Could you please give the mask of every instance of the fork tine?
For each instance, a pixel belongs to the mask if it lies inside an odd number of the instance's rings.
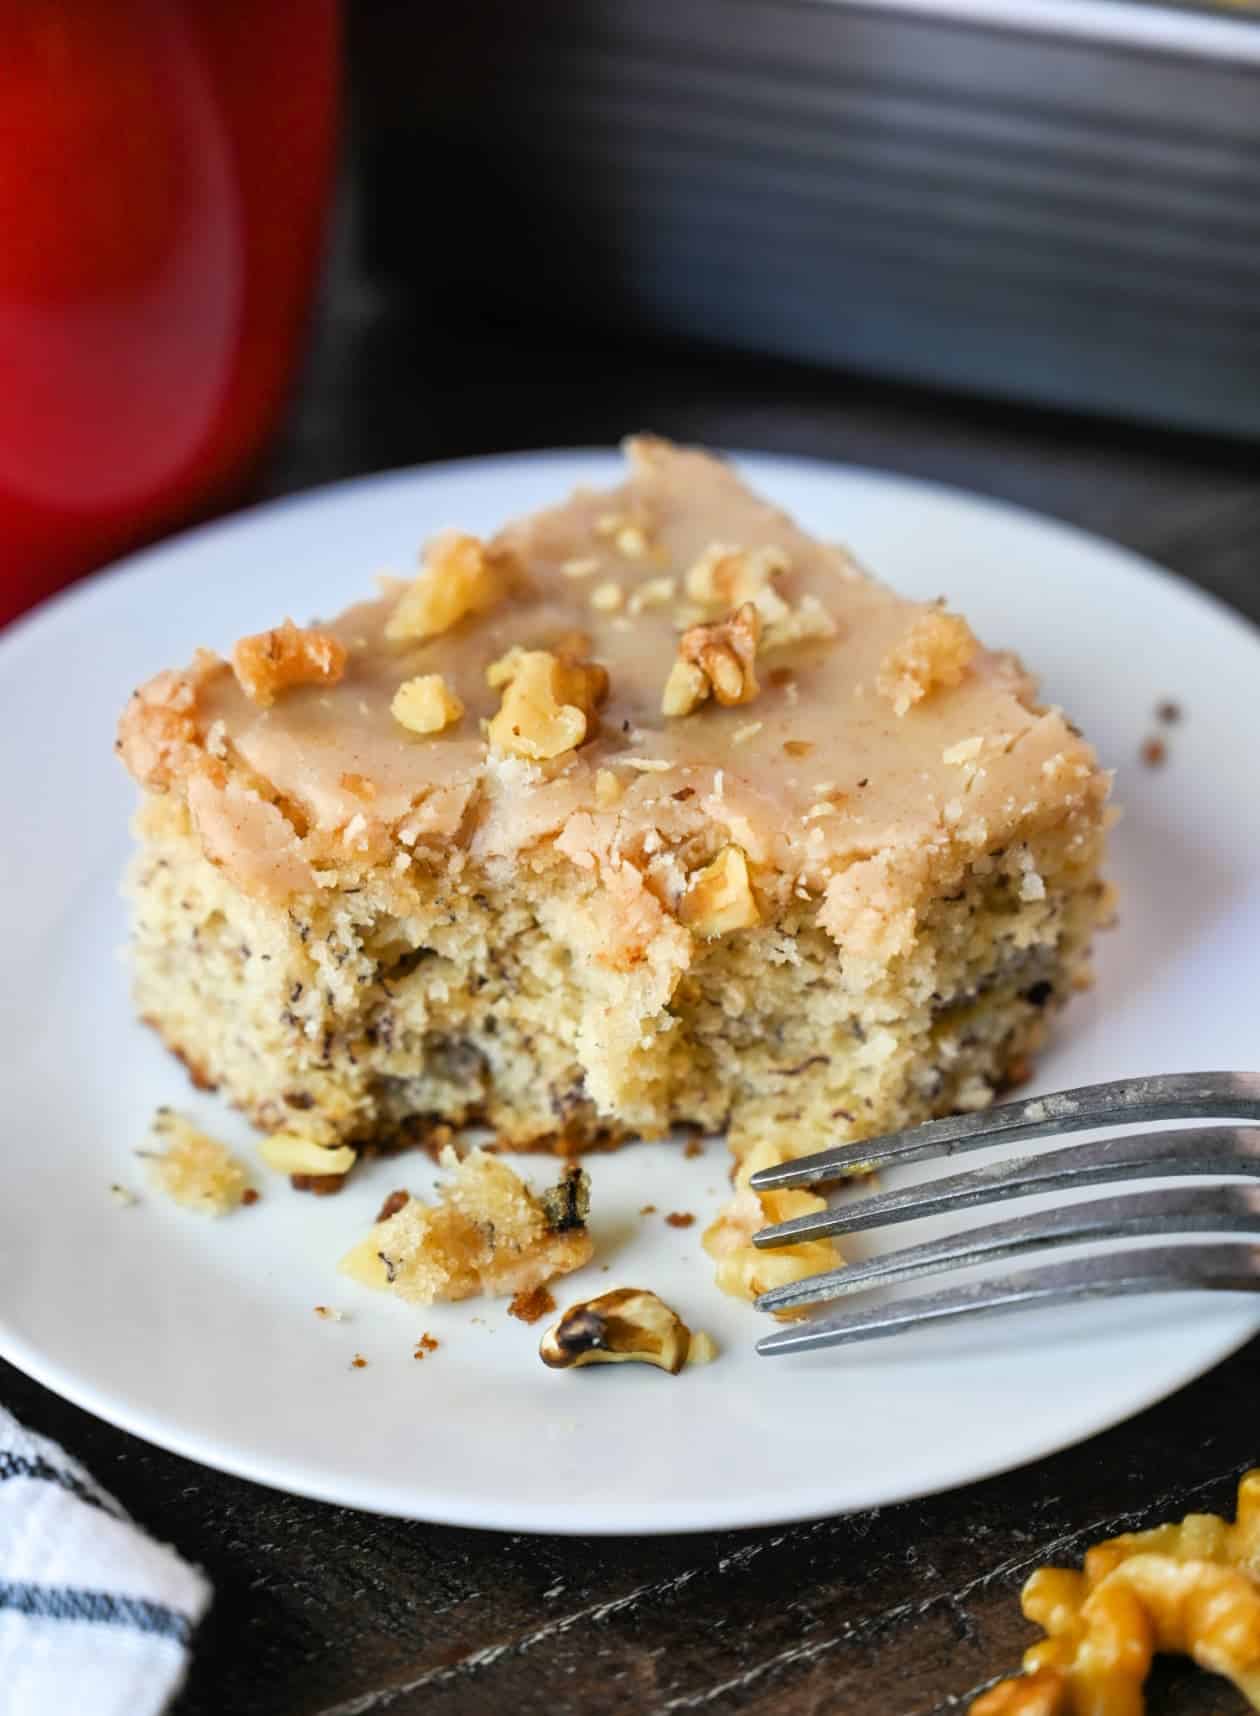
[[[962,1208],[1050,1191],[1134,1178],[1214,1176],[1260,1177],[1260,1128],[1215,1127],[1141,1133],[1091,1142],[991,1165],[916,1186],[859,1199],[838,1209],[829,1208],[764,1228],[752,1236],[755,1246],[769,1248],[940,1214]]]
[[[1176,1073],[1100,1083],[929,1122],[904,1132],[820,1152],[756,1172],[750,1182],[754,1191],[826,1184],[885,1165],[911,1163],[998,1144],[1106,1126],[1172,1119],[1260,1120],[1260,1074],[1244,1072]]]
[[[1218,1246],[1176,1246],[1129,1251],[1054,1265],[919,1296],[901,1299],[877,1308],[799,1323],[763,1337],[756,1349],[761,1355],[773,1356],[894,1335],[921,1326],[945,1326],[979,1316],[1093,1298],[1194,1289],[1260,1293],[1260,1245],[1226,1244]]]
[[[1194,1233],[1260,1234],[1260,1189],[1233,1185],[1186,1191],[1179,1188],[1097,1199],[977,1227],[770,1289],[756,1298],[756,1309],[770,1312],[827,1302],[857,1292],[924,1275],[993,1262],[1028,1251],[1106,1239]]]

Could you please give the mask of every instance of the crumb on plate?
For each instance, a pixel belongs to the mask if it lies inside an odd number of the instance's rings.
[[[151,1181],[167,1196],[181,1206],[208,1215],[221,1216],[254,1199],[246,1197],[251,1190],[248,1168],[223,1145],[199,1129],[185,1116],[166,1106],[158,1109],[150,1126],[149,1147],[137,1152],[147,1159]]]

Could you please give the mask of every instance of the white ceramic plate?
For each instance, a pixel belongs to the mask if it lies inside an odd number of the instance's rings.
[[[178,1067],[130,1017],[123,963],[124,915],[116,893],[133,790],[109,752],[115,717],[130,689],[153,671],[278,618],[339,609],[381,565],[408,566],[423,536],[450,522],[480,531],[616,469],[612,454],[558,454],[455,463],[338,487],[244,515],[156,549],[57,600],[0,642],[0,744],[6,792],[0,899],[6,980],[0,998],[0,1106],[6,1134],[0,1220],[0,1353],[69,1399],[155,1443],[267,1484],[363,1508],[474,1526],[581,1533],[686,1530],[778,1522],[893,1501],[969,1481],[1061,1448],[1145,1406],[1212,1365],[1260,1327],[1260,1312],[1242,1299],[1175,1297],[1040,1313],[799,1359],[759,1360],[752,1350],[764,1320],[716,1291],[699,1235],[726,1186],[723,1145],[692,1161],[661,1145],[592,1158],[598,1262],[560,1288],[566,1299],[620,1284],[650,1284],[722,1344],[721,1361],[675,1379],[642,1368],[552,1374],[535,1357],[538,1333],[483,1302],[419,1313],[340,1279],[334,1263],[397,1183],[426,1193],[434,1175],[422,1154],[370,1165],[338,1199],[298,1198],[273,1180],[257,1207],[213,1224],[147,1194],[133,1153],[156,1103],[178,1104],[248,1151],[248,1128],[217,1099],[193,1095]],[[1260,643],[1239,619],[1151,566],[1061,526],[975,498],[864,471],[749,456],[747,475],[815,531],[843,539],[896,587],[923,598],[946,592],[993,643],[1020,649],[1119,771],[1115,873],[1124,891],[1120,926],[1102,945],[1098,989],[1074,1005],[1040,1071],[1041,1088],[1161,1070],[1255,1065],[1255,975],[1260,944]],[[1158,700],[1184,706],[1162,770],[1136,763]],[[128,1209],[111,1203],[111,1181],[135,1187],[143,1201]],[[420,1364],[411,1349],[426,1328],[442,1346]],[[695,1212],[690,1230],[664,1225],[669,1210]],[[314,1317],[317,1302],[346,1312],[338,1325]],[[536,1184],[550,1164],[523,1159]]]

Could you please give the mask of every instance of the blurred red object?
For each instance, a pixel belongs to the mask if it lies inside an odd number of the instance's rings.
[[[241,492],[283,409],[307,323],[331,181],[338,109],[340,30],[336,0],[90,0],[67,6],[48,0],[0,0],[0,478],[0,623],[111,556]]]

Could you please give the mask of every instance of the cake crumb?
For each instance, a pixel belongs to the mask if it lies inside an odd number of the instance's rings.
[[[549,1290],[542,1285],[527,1291],[523,1291],[515,1295],[508,1306],[508,1314],[527,1324],[533,1324],[556,1308],[556,1300]]]
[[[351,1361],[351,1368],[359,1369],[367,1367],[368,1361],[361,1353],[356,1353]]]
[[[320,1304],[313,1307],[314,1314],[322,1320],[340,1322],[344,1320],[344,1314],[338,1310],[328,1306]]]
[[[703,1155],[706,1147],[701,1139],[689,1139],[684,1147],[683,1154],[685,1159],[694,1159]]]
[[[260,1199],[260,1194],[257,1189],[252,1186],[246,1186],[241,1194],[240,1203],[243,1207],[248,1207],[257,1203]]]
[[[670,1212],[665,1217],[666,1223],[670,1226],[677,1229],[683,1229],[691,1227],[695,1221],[695,1215],[690,1212]]]
[[[1179,722],[1182,718],[1183,712],[1179,704],[1171,700],[1163,700],[1156,706],[1156,714],[1159,721],[1170,725]]]
[[[392,1192],[385,1198],[375,1218],[377,1223],[385,1221],[399,1212],[409,1200],[411,1194],[403,1188]]]
[[[1150,768],[1160,767],[1167,759],[1167,748],[1163,740],[1157,737],[1148,737],[1141,746],[1140,757],[1143,764]]]
[[[413,1352],[413,1359],[422,1360],[430,1353],[439,1349],[440,1342],[427,1331],[421,1334]]]
[[[139,1201],[135,1194],[122,1184],[114,1182],[109,1188],[111,1199],[120,1207],[131,1207],[136,1205]]]
[[[641,1216],[646,1216],[657,1212],[657,1205],[649,1203],[642,1206],[639,1212]]]
[[[511,1297],[537,1289],[589,1262],[594,1248],[585,1223],[589,1208],[589,1179],[577,1164],[566,1165],[556,1186],[537,1197],[510,1167],[485,1151],[477,1148],[461,1161],[449,1147],[440,1159],[449,1176],[430,1205],[410,1195],[394,1213],[375,1224],[369,1234],[342,1259],[341,1271],[369,1288],[389,1290],[410,1302],[424,1304],[490,1294]]]
[[[214,1216],[225,1215],[246,1201],[245,1193],[251,1189],[248,1170],[223,1144],[201,1131],[184,1116],[165,1106],[156,1111],[150,1130],[150,1140],[161,1148],[138,1151],[148,1160],[150,1176],[158,1188],[183,1207]]]

